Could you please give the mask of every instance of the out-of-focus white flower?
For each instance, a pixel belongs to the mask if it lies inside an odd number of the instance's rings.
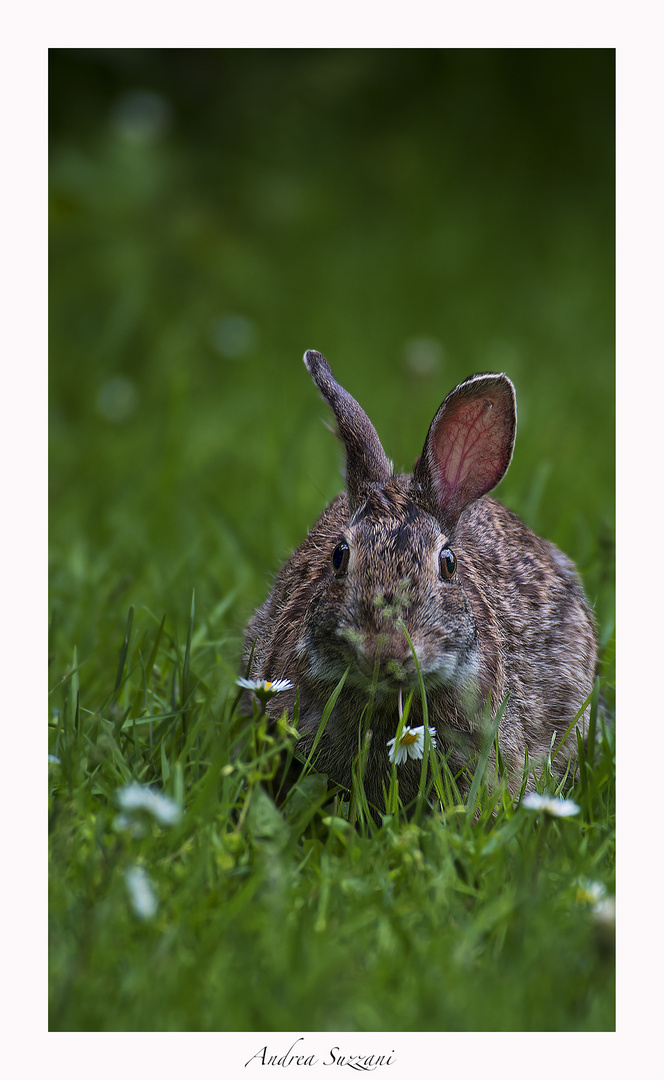
[[[134,865],[125,873],[125,880],[130,902],[135,915],[143,921],[151,920],[156,914],[158,907],[158,900],[151,882],[143,867],[139,865]]]
[[[160,825],[174,825],[181,819],[181,810],[174,800],[141,784],[134,782],[116,791],[116,800],[125,817],[132,814],[143,813],[150,814]]]
[[[404,726],[398,745],[396,736],[387,742],[390,762],[400,765],[409,758],[418,759],[423,758],[425,726],[414,727]],[[432,747],[436,746],[436,736],[429,728],[429,735]]]
[[[590,906],[593,919],[601,932],[610,935],[615,931],[615,897],[608,894],[605,885],[601,882],[579,877],[577,881],[577,888],[576,899],[578,903]]]
[[[577,902],[595,905],[599,903],[606,895],[606,889],[603,883],[582,878],[578,880],[576,897]]]
[[[542,811],[550,816],[561,817],[566,817],[573,816],[580,812],[580,808],[574,801],[552,796],[542,795],[538,793],[532,792],[524,797],[521,804],[526,808],[535,811]]]
[[[616,914],[615,907],[615,898],[610,896],[605,896],[592,906],[592,913],[596,921],[605,929],[610,931],[615,929]]]

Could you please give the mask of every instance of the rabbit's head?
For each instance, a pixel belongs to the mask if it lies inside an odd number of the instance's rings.
[[[298,652],[310,678],[323,684],[336,683],[348,667],[348,686],[371,687],[379,696],[416,680],[418,664],[428,688],[452,684],[459,690],[481,689],[490,676],[490,666],[481,663],[482,638],[465,583],[468,573],[454,549],[455,526],[464,510],[501,480],[511,459],[516,427],[515,394],[510,380],[505,375],[479,375],[461,384],[445,399],[434,417],[413,475],[395,475],[370,420],[351,396],[337,384],[323,355],[309,350],[305,355],[306,366],[332,409],[346,450],[346,496],[340,505],[338,536],[330,535],[319,603],[311,603],[304,618]]]

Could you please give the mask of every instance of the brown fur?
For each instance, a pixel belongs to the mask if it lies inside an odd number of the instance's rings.
[[[253,650],[252,678],[289,679],[300,689],[300,749],[310,751],[327,699],[347,668],[348,675],[318,748],[317,767],[339,783],[350,787],[352,767],[366,728],[372,728],[364,781],[369,800],[382,809],[382,787],[389,782],[388,740],[397,732],[399,687],[405,696],[416,684],[416,668],[402,626],[411,636],[427,689],[429,723],[453,771],[460,771],[482,742],[481,719],[488,696],[493,716],[507,692],[510,697],[499,727],[499,743],[513,791],[520,784],[525,758],[535,761],[548,753],[554,733],[559,741],[593,687],[597,646],[593,619],[573,564],[550,543],[539,538],[505,507],[485,494],[502,478],[511,458],[516,422],[514,391],[506,376],[476,376],[457,387],[438,409],[413,475],[394,475],[373,428],[360,406],[336,383],[323,356],[309,351],[304,361],[334,411],[347,450],[347,489],[330,504],[300,546],[278,573],[270,596],[249,621],[245,637],[244,666]],[[406,803],[417,793],[421,762],[409,760],[397,769],[401,796]],[[347,570],[339,576],[332,565],[332,553],[342,540],[351,549]],[[440,573],[439,552],[451,548],[457,559],[456,572],[449,581]],[[293,706],[296,689],[281,694],[270,703],[273,715]],[[412,727],[422,723],[421,702],[416,690],[409,721]],[[576,740],[573,732],[559,758],[575,761]]]

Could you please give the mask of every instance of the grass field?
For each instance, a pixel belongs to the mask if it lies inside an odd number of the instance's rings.
[[[613,55],[608,51],[387,51],[51,50],[49,783],[50,1030],[405,1031],[596,1031],[615,1026],[612,898],[615,890],[614,684]],[[577,784],[565,793],[581,810],[565,819],[523,807],[478,782],[471,810],[455,803],[408,821],[397,812],[380,827],[347,819],[343,800],[327,803],[323,778],[306,769],[281,809],[271,799],[280,753],[294,749],[287,726],[271,736],[256,716],[253,744],[238,753],[238,665],[243,624],[270,587],[271,576],[340,486],[338,448],[320,420],[329,418],[300,360],[309,346],[326,353],[339,379],[366,408],[397,467],[411,468],[437,405],[454,384],[472,371],[506,370],[516,384],[520,412],[516,452],[499,498],[576,560],[598,620],[606,717],[601,712]]]

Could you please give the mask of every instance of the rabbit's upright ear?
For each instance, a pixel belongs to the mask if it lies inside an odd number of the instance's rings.
[[[369,486],[376,483],[385,483],[392,474],[392,467],[386,456],[374,427],[364,411],[348,392],[337,383],[325,357],[317,351],[309,350],[304,355],[305,365],[335,415],[339,433],[346,450],[346,485],[349,498],[351,513],[363,502]]]
[[[516,399],[513,384],[505,374],[485,374],[471,377],[455,388],[442,403],[431,424],[422,453],[414,468],[414,481],[421,486],[427,502],[438,518],[449,528],[453,528],[464,509],[481,496],[494,488],[505,475],[511,460],[516,432]]]

